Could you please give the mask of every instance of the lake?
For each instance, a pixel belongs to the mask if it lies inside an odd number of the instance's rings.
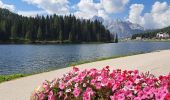
[[[94,60],[97,58],[109,57],[116,56],[127,55],[125,54],[140,52],[149,52],[157,50],[161,50],[170,49],[170,42],[122,42],[115,44],[116,43],[96,44],[61,44],[53,45],[27,44],[28,45],[22,44],[15,45],[13,44],[8,44],[0,45],[0,73],[1,75],[6,74],[26,73],[28,74],[42,72],[54,69],[65,68],[63,67],[68,67],[70,63],[83,61],[87,61]]]

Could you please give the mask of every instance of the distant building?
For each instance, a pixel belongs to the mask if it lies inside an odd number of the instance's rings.
[[[142,37],[136,37],[136,40],[142,40]]]
[[[156,38],[161,39],[165,39],[170,38],[170,35],[168,33],[164,32],[159,32],[158,34],[157,32]]]

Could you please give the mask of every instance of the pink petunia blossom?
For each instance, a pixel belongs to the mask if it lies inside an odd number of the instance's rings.
[[[53,95],[53,91],[50,91],[48,96],[48,100],[55,100],[55,96]]]
[[[86,69],[82,71],[79,71],[79,69],[75,67],[73,67],[73,71],[71,71],[67,73],[62,77],[58,79],[55,79],[51,82],[47,81],[43,82],[41,91],[36,91],[34,96],[38,96],[38,100],[58,100],[79,99],[81,96],[83,100],[100,99],[102,98],[100,97],[106,97],[103,99],[110,100],[141,100],[170,100],[170,74],[166,76],[161,76],[158,78],[149,73],[141,74],[140,75],[138,70],[119,70],[121,69],[114,70],[110,72],[110,70],[108,66],[107,66],[102,69],[98,70],[94,68],[89,70]]]
[[[74,88],[74,89],[73,93],[75,97],[78,97],[80,93],[81,92],[79,88]]]
[[[97,89],[101,89],[101,84],[102,83],[98,82],[95,84],[96,88]]]
[[[59,87],[62,91],[65,87],[65,84],[63,82],[59,84]]]

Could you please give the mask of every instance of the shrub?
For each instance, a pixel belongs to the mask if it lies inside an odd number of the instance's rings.
[[[166,76],[161,76],[158,78],[148,72],[148,73],[143,74],[139,74],[138,70],[128,70],[130,71],[125,70],[123,71],[119,69],[111,71],[110,71],[108,66],[100,70],[98,70],[94,68],[93,69],[80,71],[78,68],[74,67],[73,66],[73,70],[66,74],[64,74],[62,78],[56,79],[50,82],[51,81],[46,81],[36,90],[32,99],[37,100],[142,100],[140,99],[147,100],[170,100],[170,74]]]

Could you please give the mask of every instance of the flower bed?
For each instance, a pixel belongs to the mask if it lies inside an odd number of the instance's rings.
[[[139,74],[138,70],[130,71],[132,70],[126,71],[128,70],[121,71],[120,69],[116,70],[110,71],[108,66],[101,70],[93,69],[81,71],[80,72],[78,68],[74,67],[73,70],[63,76],[62,78],[58,79],[54,79],[52,82],[46,81],[35,91],[34,96],[30,99],[39,100],[170,100],[170,74],[166,76],[161,76],[158,78],[154,77],[154,75],[147,73],[143,74]]]

